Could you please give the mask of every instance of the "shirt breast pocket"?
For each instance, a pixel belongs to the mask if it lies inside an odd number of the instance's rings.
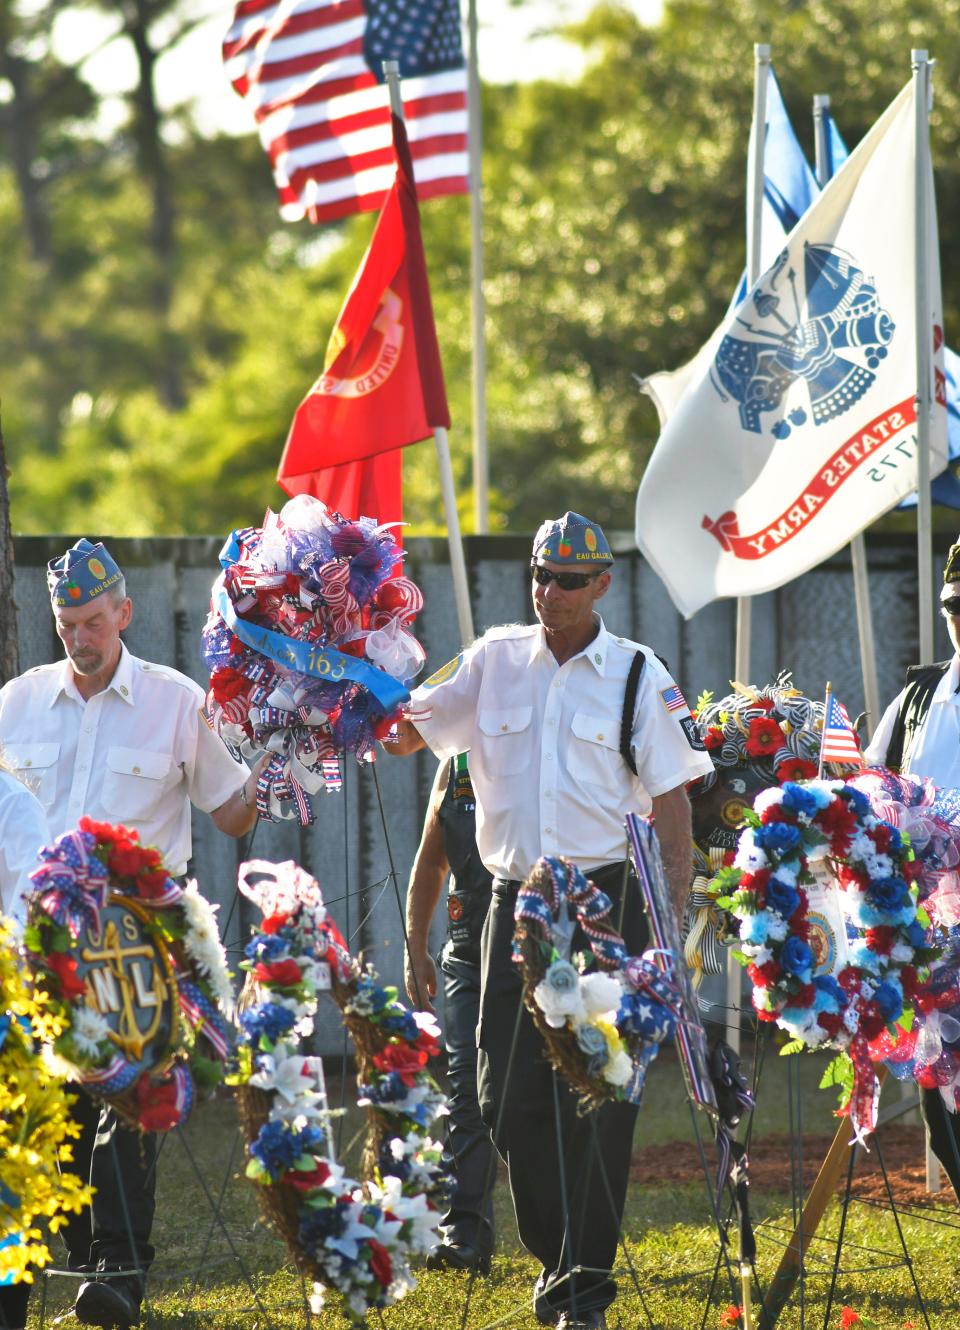
[[[485,773],[490,778],[518,774],[528,769],[531,760],[530,741],[530,728],[532,716],[532,706],[501,709],[481,709],[478,714],[478,727],[482,737],[480,742],[481,758]]]
[[[114,746],[107,749],[102,798],[103,806],[109,817],[129,825],[136,825],[137,820],[151,814],[167,788],[172,759],[166,754]]]
[[[619,750],[619,725],[611,718],[579,712],[573,716],[568,744],[566,765],[571,776],[576,780],[608,787],[621,776],[620,767],[626,773],[626,768]]]
[[[7,745],[4,749],[4,756],[21,780],[37,797],[46,808],[50,808],[56,796],[57,766],[61,744],[54,742],[40,743]]]

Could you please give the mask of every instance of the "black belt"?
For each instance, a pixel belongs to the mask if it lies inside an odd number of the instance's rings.
[[[495,875],[492,885],[492,891],[498,895],[515,897],[523,883],[517,880],[503,879]],[[584,877],[593,881],[599,875],[609,874],[610,870],[615,869],[623,874],[624,861],[613,861],[615,862],[591,869],[584,870]],[[628,878],[636,878],[636,872],[632,862],[629,862]]]

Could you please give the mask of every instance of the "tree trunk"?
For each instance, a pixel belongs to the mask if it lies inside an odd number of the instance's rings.
[[[30,63],[10,53],[4,25],[0,25],[0,77],[8,80],[14,94],[0,114],[0,125],[7,140],[21,204],[24,225],[32,258],[47,268],[52,260],[51,226],[46,203],[44,182],[34,171],[39,154],[37,124],[38,103],[34,100],[30,84]]]
[[[6,463],[2,427],[0,423],[0,686],[19,674],[17,618],[14,591],[14,554],[10,518],[7,482],[8,474]]]
[[[180,409],[186,404],[176,340],[168,327],[174,287],[176,250],[175,215],[172,185],[161,135],[162,119],[156,100],[155,69],[158,53],[150,43],[149,26],[153,14],[150,0],[131,0],[124,7],[125,29],[134,47],[138,68],[138,83],[133,95],[134,113],[134,131],[140,173],[149,185],[152,203],[150,242],[155,264],[155,275],[152,287],[152,302],[161,327],[161,362],[157,383],[158,394],[170,409]]]

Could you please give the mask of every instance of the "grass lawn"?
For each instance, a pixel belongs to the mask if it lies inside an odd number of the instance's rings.
[[[149,1288],[152,1325],[224,1329],[242,1324],[258,1330],[346,1326],[331,1295],[327,1311],[307,1320],[300,1281],[279,1242],[259,1219],[254,1185],[242,1178],[243,1154],[230,1099],[200,1106],[185,1131],[167,1137],[160,1156],[155,1237],[159,1254]],[[625,1226],[626,1247],[643,1295],[636,1292],[625,1265],[611,1326],[681,1330],[717,1327],[720,1313],[735,1298],[724,1270],[707,1309],[718,1245],[704,1182],[679,1185],[636,1185],[630,1188]],[[538,1268],[519,1246],[505,1184],[497,1187],[498,1244],[492,1277],[471,1282],[466,1275],[422,1271],[418,1288],[397,1306],[371,1318],[371,1324],[399,1330],[476,1330],[496,1324],[535,1330],[529,1295]],[[890,1213],[857,1203],[850,1207],[843,1258],[830,1327],[839,1325],[841,1305],[849,1304],[883,1330],[925,1326],[907,1269],[902,1265],[895,1221]],[[825,1059],[819,1055],[780,1060],[771,1049],[764,1069],[754,1127],[756,1137],[796,1129],[798,1116],[804,1133],[833,1134],[834,1093],[816,1089]],[[960,1218],[944,1199],[936,1223],[906,1215],[900,1220],[934,1330],[960,1328]],[[677,1062],[671,1051],[654,1063],[638,1125],[637,1146],[664,1146],[694,1139],[694,1128]],[[778,1323],[785,1330],[822,1326],[834,1246],[841,1210],[836,1202],[830,1207],[810,1252],[801,1308],[800,1287]],[[758,1268],[764,1287],[777,1265],[782,1245],[792,1230],[791,1163],[785,1151],[782,1188],[753,1192],[751,1200],[759,1247]],[[46,1324],[69,1308],[75,1288],[65,1279],[52,1277],[48,1284]],[[344,1158],[361,1123],[355,1109],[344,1121]],[[707,1121],[699,1120],[709,1169],[714,1168],[714,1152]],[[803,1159],[803,1188],[808,1190],[821,1160]],[[30,1326],[40,1325],[40,1297],[34,1296]]]

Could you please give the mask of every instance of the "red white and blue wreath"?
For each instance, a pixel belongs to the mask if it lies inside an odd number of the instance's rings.
[[[157,850],[140,845],[137,831],[86,819],[39,852],[40,865],[33,871],[23,943],[36,984],[45,990],[62,1029],[52,1045],[65,1074],[110,1103],[131,1123],[145,1131],[169,1129],[187,1119],[195,1097],[195,1083],[205,1088],[217,1085],[232,1047],[233,992],[214,912],[193,882],[182,888],[168,873]]]
[[[359,966],[325,909],[319,885],[293,862],[276,865],[255,860],[240,869],[240,890],[260,907],[264,920],[246,948],[249,999],[239,1017],[242,1033],[236,1081],[249,1158],[246,1174],[258,1184],[261,1201],[301,1269],[314,1280],[313,1308],[321,1307],[325,1288],[342,1294],[345,1313],[359,1323],[371,1308],[389,1307],[416,1286],[410,1258],[433,1250],[449,1181],[441,1165],[442,1147],[428,1135],[433,1122],[447,1111],[445,1098],[426,1066],[439,1049],[439,1030],[432,1015],[410,1012],[397,1001],[396,989],[382,986],[373,972]],[[360,1106],[367,1108],[368,1128],[361,1183],[349,1177],[334,1156],[321,1059],[303,1055],[300,1043],[311,1033],[320,993],[330,990],[355,1045]]]
[[[661,970],[652,951],[640,957],[629,957],[623,940],[610,923],[611,901],[574,865],[563,858],[541,857],[517,894],[513,960],[522,967],[524,1000],[546,1042],[549,1060],[580,1096],[583,1107],[593,1107],[612,1100],[640,1103],[647,1070],[663,1042],[673,1038],[683,999],[671,978],[672,965]],[[589,945],[589,953],[568,960],[555,945],[568,902],[575,908],[577,921]]]
[[[424,663],[425,653],[408,628],[424,603],[420,590],[409,578],[393,575],[405,555],[388,528],[367,517],[349,522],[316,499],[302,494],[286,504],[278,515],[268,511],[262,527],[234,531],[220,552],[221,573],[213,587],[211,613],[202,635],[202,652],[211,677],[206,709],[215,730],[233,750],[249,758],[262,750],[274,755],[258,781],[257,805],[260,816],[272,820],[296,817],[302,826],[314,820],[309,796],[341,788],[339,753],[353,752],[359,761],[373,761],[375,741],[388,731],[409,695],[407,687]]]
[[[841,782],[813,781],[802,784],[790,782],[761,792],[747,816],[733,867],[721,870],[719,883],[728,893],[718,902],[738,918],[742,958],[753,984],[753,1004],[760,1020],[775,1022],[792,1037],[786,1051],[829,1045],[848,1054],[853,1066],[844,1104],[860,1137],[875,1127],[878,1090],[872,1063],[883,1056],[877,1041],[886,1036],[885,1047],[914,1021],[914,1006],[939,950],[928,945],[926,913],[918,907],[917,864],[907,836],[872,812],[869,800],[860,790]],[[823,920],[814,939],[808,892],[816,890],[818,876],[836,881],[848,927],[831,928]],[[824,937],[847,956],[822,954]]]

